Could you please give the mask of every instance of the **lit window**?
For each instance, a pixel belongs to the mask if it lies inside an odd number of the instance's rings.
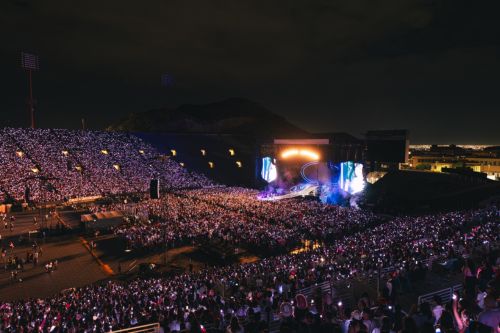
[[[238,168],[241,168],[242,166],[242,162],[240,161],[236,161],[236,164]]]
[[[206,156],[206,150],[205,149],[201,149],[200,151],[202,156]]]
[[[208,162],[209,168],[213,169],[211,168],[214,168],[214,162],[210,161]]]
[[[102,152],[101,153],[105,155],[108,155],[110,153],[106,150],[104,149],[100,151]]]
[[[228,150],[230,155],[230,156],[234,156],[235,154],[235,150],[231,148],[231,149]]]
[[[174,149],[169,150],[171,151],[171,155],[174,156],[178,155],[177,154],[176,150]]]

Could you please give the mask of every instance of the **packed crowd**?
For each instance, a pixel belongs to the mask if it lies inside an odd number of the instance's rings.
[[[85,131],[76,131],[61,129],[2,128],[0,132],[0,159],[2,163],[0,170],[0,202],[10,199],[23,202],[28,191],[30,200],[37,202],[59,201],[76,197],[148,191],[150,179],[157,177],[164,188],[196,188],[213,184],[203,176],[189,172],[172,160],[160,158],[158,152],[139,138],[132,135],[113,132]]]
[[[115,230],[134,249],[148,249],[216,239],[225,241],[235,247],[242,245],[262,249],[267,255],[258,262],[206,268],[200,271],[152,278],[138,278],[131,281],[110,281],[64,291],[54,297],[0,303],[0,332],[102,332],[158,321],[165,332],[185,331],[194,332],[263,332],[274,319],[281,319],[281,332],[395,333],[468,332],[498,332],[499,261],[497,257],[500,240],[500,213],[497,207],[413,217],[382,218],[363,210],[325,205],[309,200],[258,201],[256,191],[239,188],[212,187],[212,183],[202,176],[190,173],[171,160],[159,158],[158,153],[138,138],[127,134],[85,131],[13,129],[0,129],[0,157],[4,166],[0,170],[0,200],[14,199],[20,201],[28,194],[33,201],[57,201],[84,196],[146,192],[151,178],[159,178],[161,185],[171,190],[160,199],[95,206],[91,210],[121,210],[128,221]],[[406,315],[397,307],[395,283],[409,284],[417,273],[426,270],[436,260],[446,267],[471,255],[479,247],[490,254],[477,269],[469,260],[463,267],[465,293],[446,306],[437,299],[432,307],[425,302]],[[327,281],[334,282],[372,275],[383,269],[391,274],[383,293],[383,301],[374,302],[366,295],[352,312],[322,294],[306,300],[296,293],[303,288]],[[27,262],[37,263],[42,250],[35,246],[25,259],[8,256],[8,248],[2,249],[4,269],[22,270]],[[321,240],[321,246],[299,253],[282,254],[304,240]],[[58,261],[45,263],[48,274],[58,268]]]
[[[301,240],[320,240],[327,241],[374,225],[380,222],[379,218],[368,212],[351,208],[326,205],[313,201],[302,201],[292,200],[276,202],[256,200],[257,191],[240,188],[213,188],[209,190],[194,190],[184,191],[174,194],[165,194],[160,200],[146,200],[139,203],[112,205],[109,209],[118,209],[129,215],[129,222],[118,228],[115,232],[124,237],[132,248],[160,248],[164,245],[173,246],[199,240],[219,239],[234,245],[258,246],[265,251],[294,248]]]
[[[140,279],[125,283],[113,281],[68,291],[52,298],[3,303],[0,308],[2,330],[8,332],[20,332],[20,327],[45,332],[102,332],[149,322],[160,322],[165,332],[187,329],[192,332],[200,332],[203,325],[219,332],[243,332],[242,319],[250,324],[245,331],[253,332],[273,319],[284,303],[292,309],[290,317],[282,322],[285,327],[294,327],[297,332],[322,332],[314,329],[315,325],[326,325],[342,319],[345,326],[342,332],[419,332],[416,328],[405,327],[413,324],[405,319],[398,321],[393,316],[388,324],[383,320],[369,328],[363,328],[363,320],[370,320],[375,314],[363,309],[363,315],[354,313],[346,320],[332,304],[309,300],[303,309],[297,303],[294,311],[293,298],[297,290],[324,281],[335,281],[368,274],[380,267],[390,266],[401,272],[410,271],[431,257],[436,260],[458,258],[471,253],[474,248],[496,246],[500,239],[499,212],[496,207],[474,211],[441,214],[418,217],[401,217],[332,241],[323,247],[307,252],[269,257],[254,263],[208,268],[197,272],[180,274],[168,277]],[[461,325],[456,319],[454,326],[462,333]],[[301,331],[296,328],[305,325],[307,329]],[[392,295],[387,295],[389,303]]]

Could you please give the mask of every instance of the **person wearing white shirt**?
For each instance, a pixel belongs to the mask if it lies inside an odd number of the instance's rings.
[[[485,309],[484,301],[487,295],[487,292],[484,290],[479,290],[479,291],[476,297],[476,302],[479,307],[483,310]]]
[[[435,319],[435,324],[437,324],[444,310],[444,307],[442,306],[442,302],[440,297],[439,296],[435,296],[434,299],[434,301],[436,304],[433,308],[432,310],[433,316]]]

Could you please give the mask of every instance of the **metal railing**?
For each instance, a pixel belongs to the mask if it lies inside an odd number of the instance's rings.
[[[457,291],[459,291],[463,289],[463,285],[462,284],[458,284],[451,287],[446,288],[422,295],[418,297],[418,303],[419,305],[425,302],[427,302],[432,301],[435,296],[439,296],[440,297],[442,302],[444,303],[448,303],[452,298],[453,293]]]
[[[160,327],[159,323],[154,323],[150,324],[142,325],[114,331],[110,331],[113,333],[159,333],[160,331]]]
[[[333,292],[331,286],[330,281],[323,281],[325,282],[318,283],[296,291],[296,294],[302,294],[308,298],[312,295],[315,290],[319,289],[324,293],[331,293]]]

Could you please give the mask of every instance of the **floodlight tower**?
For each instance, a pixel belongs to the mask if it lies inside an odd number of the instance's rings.
[[[35,119],[34,112],[35,102],[33,97],[32,84],[32,72],[39,70],[39,60],[38,56],[30,53],[21,52],[21,62],[22,68],[26,71],[28,75],[29,89],[29,95],[27,103],[28,105],[28,110],[31,124],[31,128],[35,128]]]

